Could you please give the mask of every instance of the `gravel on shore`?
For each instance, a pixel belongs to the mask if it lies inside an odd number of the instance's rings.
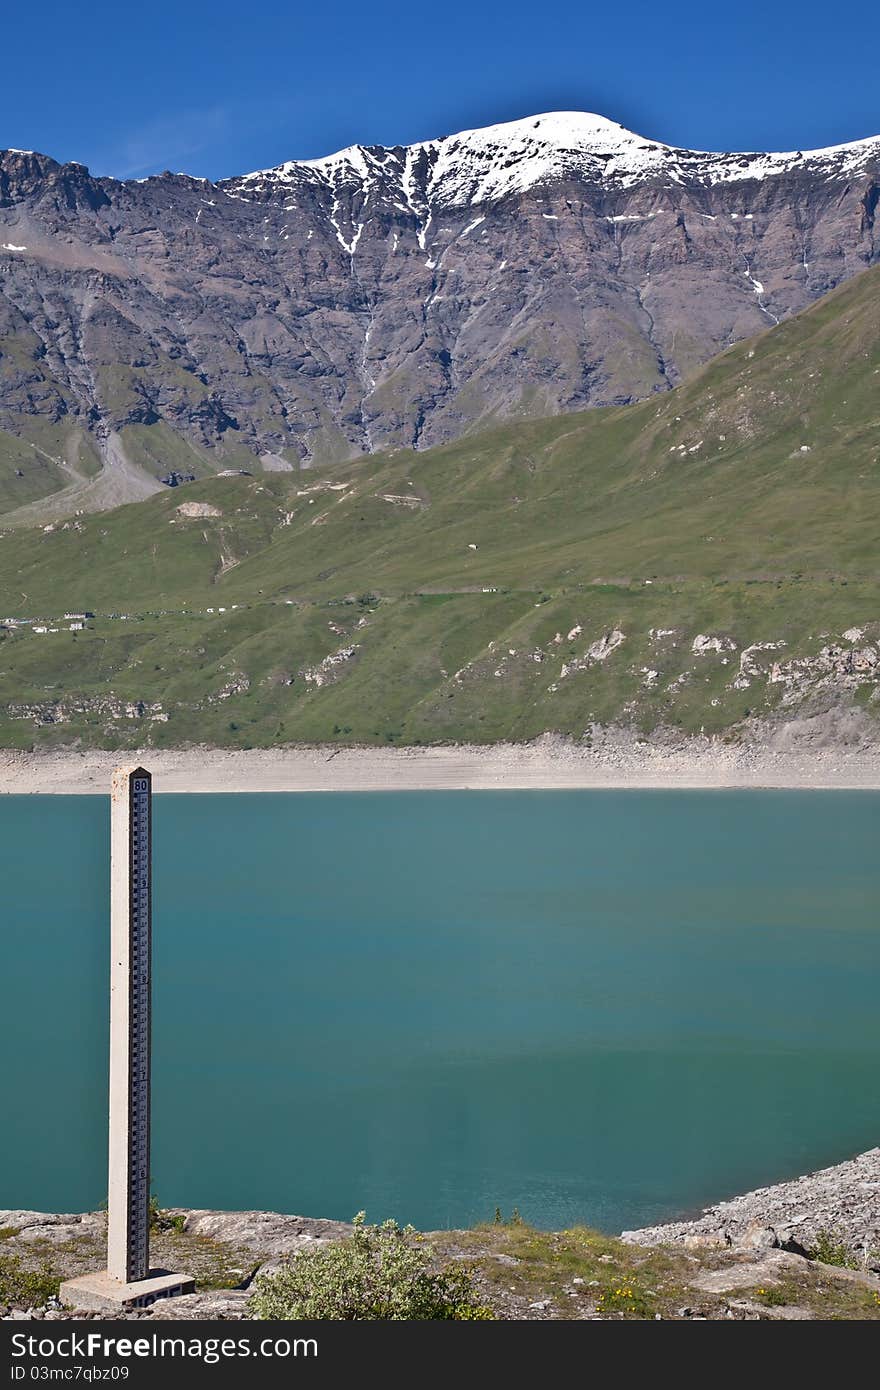
[[[806,1249],[814,1248],[821,1234],[861,1256],[865,1264],[880,1267],[880,1148],[874,1148],[843,1163],[785,1182],[758,1189],[711,1206],[693,1220],[676,1222],[622,1233],[623,1240],[636,1244],[700,1243],[702,1239],[716,1237],[723,1243],[736,1244],[749,1228],[773,1229],[780,1245],[797,1244]]]

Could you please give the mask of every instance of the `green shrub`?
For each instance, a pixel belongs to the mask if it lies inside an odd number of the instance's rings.
[[[355,1217],[352,1237],[301,1253],[276,1274],[258,1277],[250,1307],[253,1316],[260,1319],[337,1320],[478,1320],[494,1318],[492,1311],[477,1302],[469,1269],[459,1264],[434,1272],[430,1266],[431,1253],[412,1227],[401,1228],[392,1220],[377,1226],[366,1226],[363,1212]]]
[[[768,1306],[786,1306],[790,1300],[786,1290],[777,1286],[759,1287],[756,1291],[757,1296],[764,1305]]]
[[[523,1226],[526,1224],[519,1211],[518,1207],[514,1207],[510,1219],[508,1220],[504,1218],[501,1208],[496,1206],[493,1220],[493,1224],[498,1225]]]
[[[847,1268],[857,1268],[858,1266],[845,1242],[836,1237],[834,1233],[824,1228],[817,1232],[814,1246],[809,1251],[809,1257],[825,1264],[835,1266]]]
[[[9,1304],[25,1308],[44,1305],[50,1296],[57,1295],[60,1281],[46,1265],[37,1270],[26,1268],[19,1257],[12,1253],[4,1253],[0,1258],[0,1304]]]
[[[151,1231],[159,1232],[173,1230],[179,1232],[184,1231],[186,1218],[185,1214],[174,1214],[162,1208],[156,1193],[151,1193],[149,1200],[149,1224]]]

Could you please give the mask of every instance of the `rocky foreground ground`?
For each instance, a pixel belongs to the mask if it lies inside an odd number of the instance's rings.
[[[880,1149],[873,1149],[844,1164],[717,1204],[693,1220],[608,1237],[582,1227],[555,1233],[540,1232],[518,1221],[427,1235],[438,1265],[461,1260],[471,1266],[480,1297],[501,1320],[634,1318],[671,1319],[880,1319]],[[306,1249],[348,1236],[347,1224],[264,1212],[225,1212],[171,1209],[156,1214],[151,1247],[154,1265],[194,1275],[198,1291],[125,1316],[148,1319],[247,1319],[255,1280]],[[57,1295],[60,1280],[101,1266],[106,1235],[106,1214],[56,1214],[0,1210],[0,1316],[6,1319],[58,1319],[81,1316],[60,1307]]]

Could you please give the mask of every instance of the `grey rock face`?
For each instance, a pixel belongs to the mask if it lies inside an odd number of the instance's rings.
[[[263,1260],[280,1259],[349,1235],[353,1229],[348,1223],[259,1211],[237,1212],[194,1210],[185,1213],[185,1230],[192,1234],[226,1242],[251,1251]]]
[[[118,466],[118,432],[129,426],[168,426],[201,455],[205,469],[222,466],[231,453],[307,465],[391,447],[423,448],[494,420],[627,402],[668,388],[721,349],[790,315],[879,258],[880,138],[826,151],[780,155],[710,155],[659,146],[598,117],[557,113],[404,148],[355,147],[320,161],[294,163],[218,183],[168,173],[139,183],[92,177],[84,167],[14,150],[0,153],[0,428],[22,435],[36,421],[88,430],[110,468]]]

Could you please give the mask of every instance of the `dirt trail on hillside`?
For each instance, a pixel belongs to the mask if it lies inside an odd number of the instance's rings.
[[[163,484],[128,459],[118,435],[111,434],[101,443],[102,467],[99,473],[91,477],[79,473],[60,458],[54,460],[71,479],[70,483],[57,492],[12,511],[1,518],[3,526],[33,526],[68,519],[81,512],[89,513],[106,510],[131,502],[143,500],[163,489]]]

